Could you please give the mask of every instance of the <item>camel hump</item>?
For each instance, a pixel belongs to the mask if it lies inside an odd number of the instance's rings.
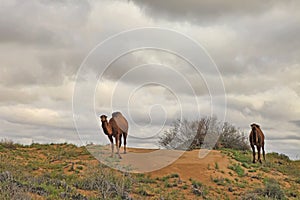
[[[115,121],[120,129],[124,132],[127,133],[128,131],[128,123],[124,116],[123,116],[121,112],[115,112],[111,114],[113,115],[112,116]]]

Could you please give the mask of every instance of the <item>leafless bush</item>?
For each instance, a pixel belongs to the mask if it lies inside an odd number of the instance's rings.
[[[230,124],[226,122],[223,125],[222,131],[219,138],[216,148],[221,148],[219,147],[228,148],[239,150],[249,150],[249,146],[247,140],[247,138],[244,133],[243,133],[237,128],[231,124]]]
[[[159,145],[168,149],[178,149],[189,150],[192,143],[197,133],[197,123],[196,121],[190,122],[186,120],[182,121],[178,120],[173,123],[173,127],[165,132],[164,135],[161,136],[159,141]]]
[[[189,150],[199,148],[216,148],[214,149],[223,148],[229,148],[241,150],[248,150],[247,138],[240,132],[238,128],[228,123],[222,123],[214,117],[204,117],[197,121],[180,120],[174,121],[172,128],[164,132],[164,134],[160,137],[158,142],[160,146],[169,149],[176,149]]]
[[[16,149],[16,146],[12,140],[5,139],[1,139],[0,143],[0,147],[1,146],[5,148],[12,149]]]

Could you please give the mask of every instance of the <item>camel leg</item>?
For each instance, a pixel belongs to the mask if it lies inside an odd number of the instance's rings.
[[[126,146],[127,142],[126,144],[127,140],[126,142],[127,137],[127,133],[123,133],[124,145],[124,154],[126,154]]]
[[[265,153],[264,144],[262,144],[262,148],[264,161],[266,160],[265,157]]]
[[[261,148],[261,146],[259,145],[257,145],[258,156],[258,160],[261,164],[262,163],[261,158],[260,152]]]
[[[119,148],[121,148],[122,140],[122,135],[120,133],[119,142]]]
[[[251,147],[253,154],[253,163],[255,163],[255,149],[254,145],[251,145]]]
[[[119,150],[119,142],[120,144],[119,136],[117,136],[115,137],[116,141],[117,153],[119,158],[121,159],[120,153]]]
[[[112,136],[109,136],[109,138],[111,145],[111,157],[113,157],[114,149],[113,139]]]

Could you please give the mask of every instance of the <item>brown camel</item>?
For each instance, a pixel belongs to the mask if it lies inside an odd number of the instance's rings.
[[[262,147],[264,161],[265,159],[264,141],[264,135],[261,129],[260,130],[260,126],[254,123],[249,126],[251,126],[251,130],[249,138],[250,142],[250,145],[252,149],[253,153],[253,163],[255,163],[255,149],[254,144],[257,148],[258,154],[258,160],[261,164],[262,163],[261,159],[260,150]]]
[[[113,114],[112,112],[112,117],[109,121],[108,123],[107,118],[107,116],[105,115],[101,115],[100,118],[102,123],[102,127],[104,132],[108,137],[111,143],[111,151],[112,149],[111,156],[113,157],[114,150],[113,137],[115,137],[115,139],[117,150],[118,157],[121,158],[119,151],[122,142],[121,139],[123,134],[124,142],[124,154],[126,154],[126,142],[128,131],[128,123],[124,116],[119,112],[114,112]]]

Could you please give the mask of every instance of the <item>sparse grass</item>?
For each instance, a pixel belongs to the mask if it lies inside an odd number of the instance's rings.
[[[149,196],[148,192],[146,190],[143,186],[139,186],[139,187],[137,191],[138,194],[142,196]]]
[[[241,177],[245,175],[244,170],[239,164],[234,164],[229,166],[228,167],[228,168],[236,172],[239,177]]]
[[[169,188],[173,187],[173,185],[167,181],[164,182],[164,186],[165,188]]]
[[[210,164],[208,162],[207,166],[207,169],[210,170],[211,168],[210,169]]]
[[[0,144],[0,199],[100,199],[126,199],[129,195],[133,195],[133,199],[230,199],[232,194],[236,197],[244,194],[244,199],[292,199],[299,199],[300,173],[299,171],[300,161],[290,161],[285,155],[273,153],[267,155],[267,161],[262,164],[258,163],[252,164],[251,152],[238,152],[231,150],[223,150],[224,154],[228,155],[235,160],[227,167],[231,170],[220,170],[219,162],[207,163],[207,172],[213,174],[211,177],[211,182],[200,181],[196,179],[181,180],[181,174],[174,173],[168,174],[162,177],[153,177],[148,174],[135,174],[123,173],[92,161],[94,159],[85,148],[67,144],[48,144],[44,145],[35,143],[27,146],[15,144],[10,141],[2,141]],[[269,173],[281,177],[275,181],[267,178]],[[261,187],[257,188],[257,182]],[[8,172],[10,178],[6,177]],[[286,177],[282,177],[283,173]]]
[[[182,187],[182,189],[186,190],[187,188],[188,190],[188,185],[186,184],[185,183]]]
[[[241,180],[243,181],[238,181],[234,184],[238,187],[241,188],[246,188],[248,184],[249,183],[245,180]]]
[[[232,182],[229,178],[225,178],[225,181],[230,184]]]
[[[216,161],[215,163],[215,169],[218,170],[219,169],[219,165]]]
[[[270,168],[268,167],[261,167],[261,171],[266,172],[264,173],[269,173],[270,172]]]
[[[165,182],[166,181],[172,177],[169,175],[167,175],[161,178],[161,180]]]
[[[136,181],[138,181],[140,183],[150,184],[150,183],[152,184],[157,183],[157,180],[151,178],[150,175],[141,174],[137,174],[136,177]]]
[[[179,175],[175,173],[174,173],[170,175],[170,178],[179,178]]]
[[[223,177],[213,177],[215,178],[211,177],[211,180],[215,183],[220,186],[225,186],[227,183]]]
[[[242,162],[240,163],[245,163],[250,164],[252,160],[251,156],[252,156],[250,151],[241,151],[230,149],[222,149],[222,152],[227,155],[231,157],[237,161]]]
[[[244,162],[243,161],[242,166],[245,168],[250,169],[251,168],[250,165]]]

